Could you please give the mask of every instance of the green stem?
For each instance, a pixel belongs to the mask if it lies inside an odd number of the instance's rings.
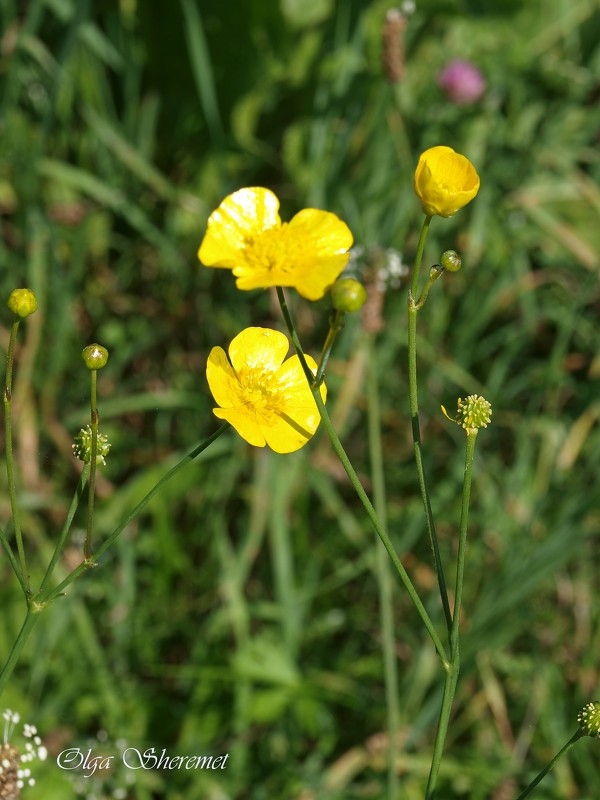
[[[436,530],[423,466],[419,414],[417,370],[417,316],[420,306],[416,301],[419,277],[425,241],[431,217],[426,217],[421,232],[414,269],[412,285],[408,298],[408,364],[409,398],[415,460],[427,527],[442,604],[448,632],[450,632],[452,624],[452,616],[450,610],[447,589]]]
[[[459,631],[463,589],[465,560],[467,537],[473,462],[477,433],[477,429],[467,429],[467,436],[460,525],[455,588],[455,599],[450,636],[451,658],[450,669],[445,678],[443,697],[426,794],[426,800],[434,797],[436,785],[456,687],[460,670]]]
[[[15,346],[20,320],[20,316],[15,316],[11,329],[7,356],[6,377],[4,396],[5,426],[5,453],[8,488],[19,562],[19,572],[17,576],[26,596],[30,596],[29,578],[20,522],[20,514],[17,501],[14,470],[12,431],[12,378]]]
[[[561,757],[565,755],[576,743],[581,738],[585,735],[583,730],[580,727],[576,732],[553,758],[517,798],[516,800],[522,800],[528,796],[532,791],[542,780],[546,775],[555,765]]]
[[[387,792],[388,800],[397,800],[399,788],[397,765],[398,751],[399,701],[393,605],[393,583],[391,579],[389,562],[382,541],[376,541],[377,551],[377,574],[379,586],[380,609],[387,718],[388,744],[388,775]],[[381,422],[377,362],[377,351],[371,336],[368,340],[368,435],[375,510],[383,525],[387,527],[386,511],[387,507],[385,484],[383,451],[381,436]]]
[[[421,266],[425,243],[432,218],[432,216],[426,216],[421,229],[417,250],[411,285],[411,293],[414,298],[418,298],[418,288]]]
[[[25,597],[29,597],[29,589],[22,574],[18,561],[15,557],[5,532],[1,527],[0,530],[0,542],[6,553],[7,557],[24,593]]]
[[[426,284],[421,293],[421,294],[415,304],[418,311],[425,305],[430,290],[434,283],[443,273],[443,269],[437,265],[436,265],[431,268]]]
[[[91,428],[91,447],[89,477],[88,494],[88,509],[86,535],[84,546],[84,558],[87,562],[91,558],[92,548],[93,525],[95,502],[95,487],[97,464],[97,446],[99,415],[97,407],[97,369],[90,369],[90,406]]]
[[[336,310],[330,319],[330,325],[326,340],[324,344],[314,383],[318,386],[322,383],[331,351],[338,333],[342,329],[344,320],[344,312]]]
[[[39,594],[43,592],[53,573],[59,558],[64,548],[65,542],[71,527],[74,516],[84,491],[90,469],[90,464],[85,464],[76,490],[74,495],[64,524],[55,547],[53,555],[46,572],[39,590]]]
[[[28,607],[25,619],[13,646],[9,657],[0,673],[0,696],[1,696],[11,675],[18,661],[21,652],[40,615],[41,608],[30,604]]]
[[[60,584],[50,591],[41,592],[38,600],[39,604],[47,604],[63,593],[66,588],[87,569],[95,565],[98,559],[108,550],[123,531],[143,510],[160,489],[184,467],[206,449],[230,427],[228,423],[224,423],[221,427],[184,457],[164,475],[142,499],[119,525],[113,531],[95,553],[73,570]]]
[[[445,675],[443,691],[443,695],[435,741],[430,772],[427,785],[425,800],[432,800],[435,796],[435,789],[439,772],[446,737],[459,673],[459,664],[453,661]]]
[[[478,429],[470,427],[467,431],[467,440],[465,456],[465,467],[464,471],[459,540],[455,589],[455,597],[451,638],[452,651],[458,651],[459,639],[460,613],[461,609],[464,577],[464,568],[466,549],[469,510],[472,479],[472,472]]]
[[[445,669],[449,669],[449,663],[444,647],[420,598],[397,554],[386,530],[382,524],[359,479],[337,435],[320,394],[319,388],[313,385],[314,376],[307,363],[294,326],[282,289],[277,286],[277,293],[284,318],[306,377],[309,384],[324,426],[333,447],[353,486],[357,495],[396,569],[433,643]]]

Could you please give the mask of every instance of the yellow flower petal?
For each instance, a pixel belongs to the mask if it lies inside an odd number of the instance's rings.
[[[259,327],[251,327],[244,330],[233,339],[228,350],[231,363],[236,373],[247,369],[259,372],[270,372],[275,373],[281,365],[289,349],[289,343],[287,337],[282,333],[276,330]]]
[[[285,361],[277,372],[276,378],[281,394],[281,404],[285,410],[278,413],[266,424],[261,424],[261,430],[268,444],[275,452],[282,453],[292,452],[301,448],[315,434],[320,422],[320,416],[298,356],[294,355]],[[309,368],[316,374],[317,364],[310,356],[305,356]],[[323,383],[320,388],[321,397],[326,400],[326,388]]]
[[[290,453],[302,448],[310,439],[314,432],[306,429],[290,417],[283,416],[275,416],[270,424],[261,427],[261,433],[265,436],[266,442],[271,449],[278,453]]]
[[[212,395],[219,406],[224,407],[229,407],[235,405],[239,394],[239,380],[224,351],[221,347],[214,347],[211,351],[207,362],[206,373],[207,379]]]
[[[221,204],[210,216],[206,233],[198,252],[198,258],[206,266],[227,268],[231,269],[245,262],[244,250],[249,241],[267,229],[280,227],[281,221],[278,213],[279,201],[270,190],[260,187],[243,188],[226,197]]]
[[[473,199],[478,194],[480,179],[470,161],[447,146],[436,146],[427,150],[421,155],[415,172],[414,181],[415,192],[421,201],[424,213],[430,215],[451,216]]]
[[[347,264],[349,257],[348,251],[353,245],[353,236],[348,226],[335,215],[329,212],[316,209],[304,209],[294,216],[289,226],[296,236],[300,237],[303,244],[301,257],[295,265],[293,273],[293,283],[285,285],[293,285],[301,295],[310,300],[316,300],[322,297],[328,288],[339,276]]]
[[[348,226],[332,213],[316,209],[304,209],[288,223],[281,223],[278,213],[279,201],[268,189],[254,188],[240,190],[227,198],[210,217],[207,232],[198,252],[199,258],[205,266],[230,268],[237,279],[237,288],[244,290],[274,286],[294,287],[305,297],[312,300],[319,299],[344,269],[348,260],[348,249],[352,246],[353,238]]]
[[[283,453],[297,450],[309,441],[319,425],[320,416],[306,377],[297,355],[283,361],[289,347],[287,337],[278,331],[262,328],[248,328],[236,336],[229,347],[229,361],[221,347],[214,347],[209,356],[206,373],[211,391],[220,408],[212,409],[216,416],[229,422],[246,441],[255,446],[268,445],[277,452]],[[308,367],[316,374],[317,363],[307,355]],[[324,385],[320,386],[321,398],[326,399],[326,389]]]
[[[320,420],[320,416],[313,396],[305,376],[298,355],[293,355],[283,363],[276,373],[276,381],[284,394],[290,415],[299,410],[301,417],[293,416],[297,421],[314,432],[318,426]],[[305,355],[306,363],[315,375],[317,370],[317,365],[312,357]],[[321,398],[325,401],[327,394],[325,384],[320,387]]]
[[[242,408],[214,408],[213,413],[219,418],[228,421],[240,436],[251,445],[259,447],[264,447],[267,442],[261,430],[260,424],[248,414],[246,409]]]

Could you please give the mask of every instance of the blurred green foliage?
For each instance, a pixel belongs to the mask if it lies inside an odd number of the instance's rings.
[[[483,393],[494,405],[494,424],[479,437],[464,604],[464,666],[441,776],[441,798],[513,798],[575,729],[577,709],[598,693],[599,379],[600,153],[600,2],[594,0],[422,0],[407,22],[403,81],[390,85],[382,70],[381,31],[390,2],[259,0],[227,5],[215,0],[144,3],[133,0],[0,0],[0,286],[3,297],[22,284],[35,290],[41,307],[26,323],[17,363],[15,393],[20,490],[29,545],[44,564],[78,478],[69,445],[87,416],[87,372],[80,364],[81,347],[99,340],[112,354],[99,383],[100,418],[113,446],[99,486],[98,538],[120,519],[175,459],[216,427],[202,371],[208,351],[250,324],[279,324],[269,293],[238,293],[229,274],[201,268],[195,256],[209,213],[228,192],[245,185],[267,185],[279,194],[284,218],[309,205],[335,211],[351,226],[358,246],[399,249],[410,264],[420,220],[411,177],[420,151],[442,142],[469,156],[483,180],[477,201],[450,220],[434,220],[425,258],[433,264],[449,246],[463,253],[463,270],[437,283],[420,322],[420,369],[426,463],[445,557],[452,561],[459,513],[463,439],[440,415],[460,394]],[[132,798],[329,800],[385,796],[385,713],[374,537],[323,436],[297,455],[282,457],[248,448],[231,433],[167,487],[97,569],[46,614],[4,699],[44,731],[52,756],[105,730],[108,740],[184,753],[231,753],[226,771],[137,775],[131,789],[120,772],[108,787],[85,783],[89,798],[125,787]],[[390,531],[435,620],[441,624],[409,443],[405,369],[405,288],[388,291],[377,348],[382,394]],[[402,797],[421,799],[440,697],[441,669],[400,587],[395,596],[401,697]],[[369,485],[364,386],[366,333],[355,319],[346,327],[329,369],[330,405],[365,484]],[[593,800],[600,776],[593,742],[585,739],[536,792],[540,800]],[[465,108],[451,104],[435,82],[440,69],[454,57],[469,58],[483,71],[489,87],[481,101]],[[2,561],[0,657],[7,657],[24,609],[6,561]],[[328,302],[294,304],[307,351],[318,352],[327,328]],[[50,758],[29,797],[71,798],[75,790]],[[77,564],[81,529],[66,556]],[[0,339],[6,348],[10,319],[5,314]],[[5,521],[10,508],[4,491],[0,506]]]

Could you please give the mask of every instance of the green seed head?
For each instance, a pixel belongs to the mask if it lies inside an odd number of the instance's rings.
[[[331,289],[332,304],[336,310],[346,312],[354,312],[359,310],[363,306],[367,299],[367,294],[363,284],[354,278],[347,277],[336,280]]]
[[[600,738],[600,701],[588,702],[579,713],[577,718],[580,725],[580,729],[584,734],[593,738]]]
[[[38,305],[37,300],[33,292],[27,288],[20,288],[12,291],[7,302],[7,307],[22,319],[34,313],[37,309]]]
[[[457,413],[455,418],[450,417],[443,405],[442,410],[445,416],[449,419],[465,429],[468,435],[475,433],[475,435],[480,427],[487,427],[491,420],[492,410],[491,404],[482,397],[475,395],[470,395],[466,399],[458,398]]]
[[[92,431],[90,425],[80,430],[76,437],[72,446],[73,452],[77,458],[85,463],[90,463],[92,456]],[[111,446],[106,436],[98,432],[97,437],[96,465],[106,465],[106,458]]]
[[[492,408],[490,403],[482,397],[475,395],[471,395],[465,399],[459,398],[457,409],[457,422],[466,430],[484,428],[489,424],[491,420]]]
[[[93,343],[82,350],[82,358],[88,369],[93,370],[97,370],[103,368],[107,362],[109,354],[106,348],[96,343]]]

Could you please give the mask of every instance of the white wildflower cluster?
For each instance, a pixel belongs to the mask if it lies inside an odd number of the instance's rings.
[[[7,708],[3,713],[4,725],[3,741],[0,745],[0,800],[15,800],[20,797],[23,788],[34,786],[35,782],[29,765],[36,759],[43,761],[47,756],[47,751],[43,744],[35,726],[24,722],[22,734],[26,741],[22,752],[17,746],[11,744],[10,740],[16,727],[20,721],[20,714]]]
[[[351,273],[360,271],[363,264],[370,272],[377,291],[384,292],[389,288],[395,289],[399,287],[403,278],[409,274],[409,267],[403,261],[403,257],[401,253],[392,248],[385,248],[378,245],[357,245],[349,251],[350,257],[346,272]]]

